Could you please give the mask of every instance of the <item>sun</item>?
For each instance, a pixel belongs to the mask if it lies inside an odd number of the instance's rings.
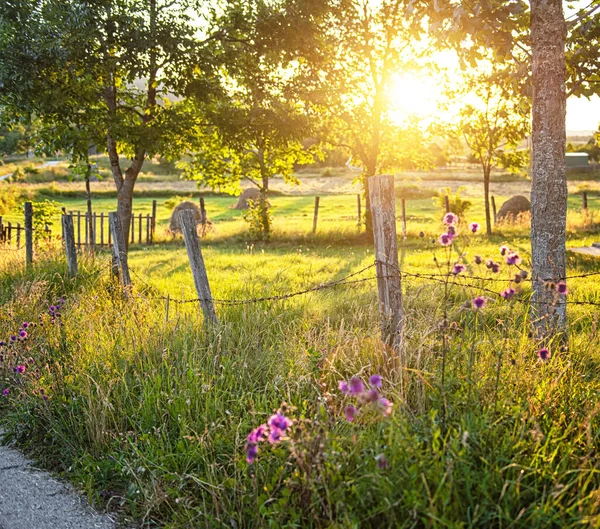
[[[439,110],[438,107],[441,96],[435,79],[424,74],[415,73],[393,74],[388,96],[390,116],[392,120],[397,123],[401,123],[413,119],[429,121],[435,117]]]

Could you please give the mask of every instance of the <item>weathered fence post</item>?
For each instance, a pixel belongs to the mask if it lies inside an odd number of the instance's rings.
[[[113,254],[121,271],[121,280],[124,287],[130,287],[131,281],[128,266],[126,247],[126,243],[120,221],[117,212],[109,212],[109,229],[112,234],[113,244]]]
[[[207,275],[202,255],[201,250],[194,213],[192,210],[184,210],[180,212],[180,219],[181,227],[191,267],[196,290],[206,322],[213,324],[218,323],[216,314],[213,303]]]
[[[201,196],[199,199],[200,205],[201,218],[202,232],[202,236],[205,236],[206,234],[207,216],[204,197]]]
[[[401,200],[402,214],[402,227],[403,239],[406,240],[407,234],[406,210],[406,202],[404,198]]]
[[[33,210],[31,202],[25,202],[24,207],[25,224],[26,254],[26,266],[31,267],[33,263]]]
[[[77,211],[77,244],[80,248],[81,244],[81,212],[79,211]]]
[[[131,219],[131,223],[130,227],[131,235],[131,244],[134,244],[135,242],[135,216],[132,212]]]
[[[587,192],[583,191],[582,194],[582,207],[585,212],[587,212],[588,208],[588,199]]]
[[[20,223],[17,223],[17,231],[16,240],[17,248],[20,248],[21,242],[21,231],[22,229]]]
[[[62,216],[62,229],[66,252],[67,263],[69,274],[72,278],[76,275],[78,270],[74,231],[73,220],[71,216],[64,214]]]
[[[394,190],[394,175],[371,176],[368,180],[372,212],[379,302],[383,341],[400,353],[403,339],[403,318],[401,277],[398,259]]]
[[[146,216],[146,244],[149,245],[151,241],[151,227],[152,219],[151,217],[148,213]]]
[[[444,196],[444,202],[446,214],[450,212],[450,207],[449,196],[447,195]]]
[[[141,245],[143,241],[142,240],[142,215],[141,212],[138,216],[138,243]]]
[[[357,226],[359,231],[360,231],[361,225],[361,195],[359,194],[357,194]]]
[[[317,196],[315,198],[314,208],[313,225],[312,234],[316,234],[318,218],[318,215],[320,198],[321,197]]]
[[[494,226],[497,222],[497,210],[496,205],[495,198],[492,194],[491,198],[492,210],[493,212],[493,216]]]
[[[104,214],[102,211],[100,214],[100,246],[104,246]]]
[[[3,241],[4,239],[4,232],[3,219],[1,215],[0,218],[0,241]]]
[[[151,235],[151,239],[152,241],[155,233],[156,223],[157,202],[158,201],[154,200],[152,202],[152,214],[151,212],[152,218]]]

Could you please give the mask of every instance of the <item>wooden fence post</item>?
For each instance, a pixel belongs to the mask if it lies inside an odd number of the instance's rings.
[[[151,215],[147,214],[146,217],[146,244],[149,245],[151,241],[151,226],[152,220]]]
[[[213,303],[207,275],[201,251],[200,243],[197,231],[196,221],[193,210],[182,210],[180,213],[180,223],[191,267],[196,290],[206,322],[213,324],[217,324],[218,322]]]
[[[104,214],[102,211],[100,214],[100,246],[104,246]]]
[[[200,204],[201,220],[202,229],[201,231],[203,238],[206,234],[207,222],[207,215],[205,205],[205,201],[204,197],[201,196],[199,199]]]
[[[3,241],[4,239],[4,232],[3,219],[1,215],[0,218],[0,241]]]
[[[357,193],[357,226],[359,231],[360,231],[362,218],[360,217],[362,216],[361,209],[361,195]]]
[[[62,216],[62,228],[65,244],[67,263],[69,274],[72,278],[76,275],[78,270],[74,231],[73,220],[71,216],[64,214]]]
[[[403,339],[403,316],[401,278],[398,259],[394,189],[394,175],[371,176],[368,180],[372,211],[379,303],[383,341],[400,353]]]
[[[138,216],[138,243],[141,244],[142,244],[142,216],[141,212]]]
[[[20,248],[21,242],[21,231],[22,229],[20,223],[17,223],[17,229],[16,240],[17,248]]]
[[[131,244],[134,244],[135,242],[135,216],[132,212],[131,219],[131,223],[130,227],[131,235]]]
[[[151,236],[151,241],[153,240],[155,232],[156,224],[157,200],[153,200],[152,203],[152,214],[151,212],[152,217]]]
[[[124,238],[124,234],[121,225],[117,212],[109,212],[109,227],[112,234],[113,244],[113,254],[121,271],[121,279],[123,286],[127,288],[131,286],[131,281],[128,266],[126,246],[126,242]]]
[[[582,207],[585,212],[587,212],[588,208],[588,199],[587,192],[583,191],[582,194]]]
[[[407,231],[406,210],[406,202],[404,198],[401,200],[402,214],[402,227],[403,239],[406,240],[407,235]]]
[[[7,239],[10,245],[12,242],[12,223],[9,221],[7,224],[7,232],[8,234]]]
[[[315,198],[314,208],[313,225],[313,229],[311,233],[316,234],[318,218],[318,214],[320,198],[321,197],[317,196]]]
[[[25,226],[26,250],[26,266],[31,267],[33,263],[33,210],[31,202],[25,202],[24,207],[25,220],[24,224]]]
[[[77,211],[77,244],[79,248],[81,245],[81,212],[79,211]]]
[[[493,212],[493,216],[494,226],[497,222],[497,212],[495,198],[492,194],[491,198],[492,210]]]
[[[449,197],[450,196],[446,195],[444,197],[444,202],[446,213],[448,213],[450,212],[450,208]]]

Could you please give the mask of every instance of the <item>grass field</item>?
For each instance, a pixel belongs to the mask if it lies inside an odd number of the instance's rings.
[[[569,305],[569,349],[552,342],[549,361],[538,358],[539,345],[529,334],[528,283],[519,284],[517,297],[508,302],[483,289],[501,292],[517,270],[504,263],[498,248],[505,243],[523,257],[522,267],[528,270],[527,226],[502,227],[492,238],[467,234],[463,222],[451,266],[457,258],[468,266],[464,274],[484,279],[452,279],[447,292],[444,281],[408,277],[403,280],[406,340],[401,358],[381,342],[373,267],[351,279],[363,280],[277,301],[234,304],[216,303],[219,326],[206,328],[196,303],[176,303],[196,296],[184,246],[161,233],[171,212],[158,197],[159,242],[151,246],[132,245],[133,296],[127,300],[109,274],[109,254],[101,250],[94,260],[80,255],[80,275],[69,279],[61,248],[38,248],[33,270],[25,271],[22,252],[0,252],[0,339],[9,341],[25,321],[39,324],[27,328],[28,338],[1,348],[0,390],[9,390],[0,401],[0,424],[12,439],[42,464],[68,478],[98,506],[148,527],[190,528],[323,527],[331,528],[432,527],[600,527],[600,479],[596,455],[600,447],[600,358],[595,305]],[[322,196],[318,232],[311,235],[314,196],[274,196],[274,236],[268,244],[249,241],[241,212],[231,209],[235,197],[206,196],[207,211],[216,228],[203,241],[203,253],[214,298],[221,300],[239,300],[288,294],[348,276],[373,264],[373,248],[356,227],[356,195]],[[406,273],[435,274],[447,270],[447,252],[435,242],[441,231],[440,213],[431,199],[407,201],[408,238],[401,242],[402,268]],[[261,442],[256,462],[246,462],[247,435],[279,408],[294,422],[280,443]],[[384,378],[379,393],[393,403],[389,416],[373,404],[339,392],[338,381],[377,373]],[[597,197],[590,197],[590,214],[584,219],[577,196],[570,198],[569,247],[595,241]],[[600,303],[597,275],[568,281],[568,300]],[[569,275],[598,271],[594,258],[569,253]],[[498,276],[473,262],[476,254],[503,263]],[[475,201],[467,220],[483,221],[482,201]],[[150,212],[152,197],[136,199],[135,212]],[[98,198],[96,212],[113,210],[114,198]],[[67,210],[85,209],[82,199],[62,199]],[[483,293],[488,303],[481,311],[474,310],[470,300]],[[344,418],[351,403],[360,411],[352,422]],[[58,298],[65,299],[56,317]]]

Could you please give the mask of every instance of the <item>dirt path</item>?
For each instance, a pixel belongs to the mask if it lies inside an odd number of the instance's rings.
[[[77,494],[68,486],[58,481],[49,474],[33,468],[31,463],[17,450],[0,445],[0,529],[115,529],[116,525],[109,517],[95,513],[83,498]]]

